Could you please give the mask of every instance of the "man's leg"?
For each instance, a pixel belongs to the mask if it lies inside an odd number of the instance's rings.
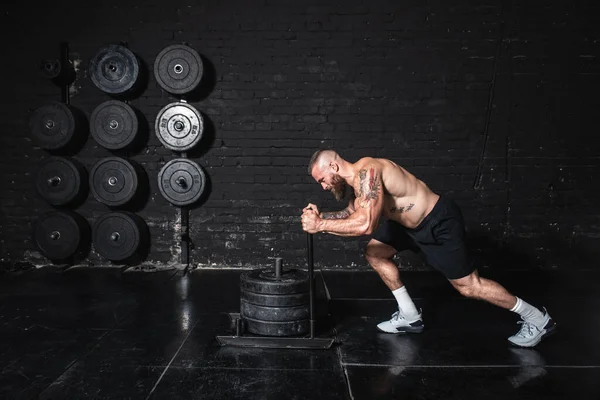
[[[466,231],[462,212],[456,203],[448,198],[442,197],[430,215],[436,222],[431,229],[421,230],[418,239],[423,244],[421,248],[427,256],[428,260],[432,266],[442,272],[455,288],[466,297],[481,299],[519,314],[524,321],[522,329],[515,335],[509,338],[512,343],[524,347],[534,346],[545,336],[554,330],[555,325],[547,312],[543,313],[539,310],[508,292],[504,287],[494,281],[480,277],[473,264],[465,243]]]
[[[507,309],[520,315],[524,321],[523,326],[520,331],[509,339],[514,344],[524,347],[531,347],[536,345],[545,336],[555,330],[555,324],[547,312],[543,312],[519,298],[510,293],[502,286],[496,282],[479,276],[477,270],[462,278],[448,280],[463,296],[486,301],[497,306]]]
[[[367,245],[366,254],[366,259],[372,267],[379,275],[397,300],[399,311],[393,315],[391,321],[386,321],[378,325],[379,330],[390,333],[413,332],[422,332],[424,327],[421,317],[400,278],[399,270],[391,259],[398,251],[392,247],[373,238]]]
[[[379,275],[388,288],[393,291],[404,286],[400,279],[399,271],[397,267],[391,259],[398,251],[391,246],[372,238],[368,243],[366,248],[365,257],[371,266]]]
[[[463,296],[477,299],[484,300],[495,305],[509,310],[515,307],[517,302],[517,298],[506,290],[505,288],[496,282],[479,276],[479,275],[476,269],[474,272],[462,278],[448,280]]]

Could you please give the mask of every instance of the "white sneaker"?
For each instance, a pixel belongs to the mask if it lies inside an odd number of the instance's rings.
[[[521,330],[514,335],[508,338],[511,343],[517,346],[524,347],[532,347],[536,345],[545,337],[553,333],[556,328],[556,324],[549,315],[546,309],[544,307],[544,320],[541,328],[538,327],[530,322],[524,320],[517,323],[522,324]]]
[[[391,319],[389,321],[385,321],[377,325],[377,327],[380,331],[388,333],[420,333],[424,331],[424,326],[420,313],[416,320],[411,322],[407,321],[402,314],[398,311],[393,314]]]

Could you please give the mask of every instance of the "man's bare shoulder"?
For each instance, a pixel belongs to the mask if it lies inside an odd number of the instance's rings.
[[[384,167],[383,161],[385,161],[385,159],[370,157],[363,157],[354,163],[354,167],[356,171],[360,171],[361,169],[372,168],[379,170]]]
[[[356,164],[357,166],[359,162],[363,162],[357,170],[368,168],[373,168],[382,175],[392,173],[394,174],[400,171],[404,173],[408,172],[405,168],[393,161],[389,159],[385,158],[375,158],[367,157],[359,160]]]
[[[353,168],[355,173],[355,177],[352,185],[357,191],[360,181],[360,176],[362,171],[363,175],[365,170],[374,166],[373,164],[374,158],[370,157],[363,157],[358,160],[353,164]]]

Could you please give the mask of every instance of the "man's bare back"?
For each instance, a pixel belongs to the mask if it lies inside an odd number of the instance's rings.
[[[359,160],[352,166],[356,173],[356,177],[353,186],[356,198],[354,202],[354,209],[358,208],[363,197],[361,191],[364,181],[369,179],[373,176],[379,176],[384,196],[383,215],[389,219],[393,220],[408,228],[416,228],[428,213],[432,210],[439,198],[438,194],[434,193],[426,184],[400,166],[388,159],[367,157]]]

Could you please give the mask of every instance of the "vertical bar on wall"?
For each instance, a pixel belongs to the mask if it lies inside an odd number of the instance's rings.
[[[181,207],[179,208],[181,215],[181,233],[180,238],[181,254],[180,263],[185,265],[187,269],[189,265],[189,211],[188,207]]]

